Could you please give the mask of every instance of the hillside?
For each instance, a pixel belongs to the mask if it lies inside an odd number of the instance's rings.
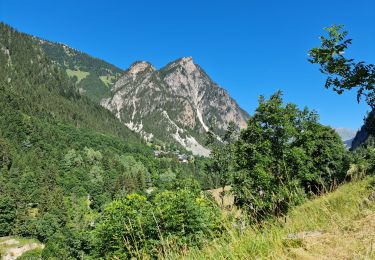
[[[58,256],[63,252],[74,258],[87,253],[88,233],[99,217],[105,205],[117,197],[134,192],[144,193],[150,187],[156,189],[170,185],[174,181],[192,178],[209,187],[212,185],[201,170],[202,162],[198,159],[190,163],[181,164],[174,154],[156,159],[151,148],[147,146],[142,138],[122,124],[112,113],[78,92],[74,84],[63,69],[48,58],[33,37],[19,32],[0,22],[0,207],[0,237],[12,235],[35,238],[44,244],[48,241],[46,255],[52,247],[59,249]],[[54,243],[62,243],[56,247]],[[72,253],[71,248],[77,248]]]
[[[122,138],[126,138],[130,143],[142,143],[138,136],[127,129],[118,120],[105,110],[77,92],[73,83],[69,79],[65,71],[61,70],[59,66],[54,65],[39,47],[34,42],[34,37],[20,33],[5,24],[1,23],[0,28],[1,37],[0,42],[0,63],[1,69],[0,73],[1,87],[2,89],[1,98],[5,99],[1,103],[3,111],[12,110],[8,113],[3,113],[3,116],[8,116],[16,111],[24,114],[42,119],[45,121],[54,120],[84,128],[88,128],[100,132],[114,135]]]
[[[53,63],[66,72],[80,94],[110,110],[121,122],[134,132],[138,133],[145,139],[158,145],[190,150],[193,154],[206,156],[210,153],[205,144],[205,133],[211,125],[215,124],[216,134],[222,134],[230,121],[235,121],[239,129],[245,127],[248,114],[230,97],[228,93],[214,82],[199,65],[195,64],[191,57],[182,58],[172,62],[157,71],[149,62],[136,62],[128,69],[124,71],[111,64],[65,45],[61,43],[56,43],[33,37],[35,42]]]
[[[184,255],[178,254],[171,254],[168,259],[373,259],[375,255],[373,244],[375,240],[375,202],[374,198],[375,190],[374,184],[375,180],[371,177],[361,181],[345,184],[333,192],[307,202],[291,211],[286,217],[274,222],[270,222],[261,226],[248,226],[243,235],[239,236],[236,230],[231,231],[230,237],[217,241],[200,250],[193,250]]]
[[[123,71],[115,66],[104,61],[72,48],[62,43],[55,43],[35,37],[33,37],[34,41],[40,46],[48,58],[55,64],[67,72],[68,76],[73,80],[80,93],[85,95],[98,104],[101,99],[108,96],[113,85],[123,72]]]

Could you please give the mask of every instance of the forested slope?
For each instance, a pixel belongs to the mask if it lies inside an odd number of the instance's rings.
[[[99,104],[102,98],[109,96],[110,90],[116,81],[121,75],[123,71],[115,66],[104,61],[69,47],[65,44],[52,42],[35,37],[33,39],[37,45],[41,47],[41,48],[49,59],[67,73],[74,83],[79,91],[93,101]]]
[[[133,192],[144,194],[147,188],[168,185],[168,180],[182,179],[194,176],[199,179],[199,159],[194,163],[181,165],[175,157],[155,158],[152,151],[141,138],[119,122],[109,111],[85,97],[80,95],[64,70],[52,63],[31,36],[20,33],[1,22],[0,27],[0,207],[0,236],[15,235],[38,238],[41,242],[59,241],[67,247],[50,254],[58,254],[72,250],[67,257],[72,257],[88,250],[88,231],[92,228],[104,206],[115,198]]]

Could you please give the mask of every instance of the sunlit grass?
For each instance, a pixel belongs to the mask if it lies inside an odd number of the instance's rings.
[[[112,86],[115,80],[116,80],[116,76],[106,75],[105,76],[101,76],[99,77],[102,82],[108,87]]]
[[[184,253],[179,252],[169,254],[168,259],[182,258],[189,259],[296,259],[325,259],[340,258],[359,259],[375,257],[374,250],[372,246],[375,242],[375,202],[371,202],[366,199],[373,189],[371,184],[375,179],[367,177],[365,180],[349,183],[341,186],[334,192],[309,201],[291,211],[286,217],[266,223],[261,227],[257,226],[248,227],[242,235],[231,227],[228,231],[228,235],[209,244],[202,249],[192,249]]]
[[[89,75],[90,73],[88,72],[77,70],[66,69],[66,71],[69,77],[73,77],[76,76],[77,78],[77,83],[78,83]]]

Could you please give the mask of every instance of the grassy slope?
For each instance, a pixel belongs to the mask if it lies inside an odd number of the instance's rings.
[[[84,94],[94,102],[99,104],[102,98],[109,96],[109,90],[113,85],[116,80],[120,77],[123,72],[121,69],[100,59],[91,56],[87,54],[69,47],[63,44],[51,42],[35,37],[33,37],[34,41],[41,47],[46,55],[55,63],[60,65],[65,70],[70,77],[77,76],[78,79],[76,83],[76,88],[84,90]]]
[[[66,71],[69,77],[73,77],[76,76],[77,78],[77,84],[82,80],[86,78],[90,73],[88,72],[77,70],[66,69]]]
[[[373,191],[374,178],[368,178],[364,180],[344,185],[334,192],[307,202],[291,211],[286,218],[277,223],[268,223],[262,230],[256,227],[248,228],[241,237],[232,230],[225,240],[217,240],[201,250],[192,250],[183,257],[187,259],[256,259],[262,258],[273,259],[375,259],[375,249],[373,245],[375,241],[375,202],[370,202],[367,198]],[[172,255],[171,258],[180,258],[182,255]],[[291,233],[294,238],[286,239]],[[304,236],[302,232],[307,232]]]

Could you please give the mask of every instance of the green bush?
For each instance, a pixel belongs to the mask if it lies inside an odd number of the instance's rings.
[[[185,189],[174,191],[164,191],[158,194],[149,202],[144,196],[136,194],[131,194],[120,200],[116,200],[110,203],[106,208],[100,221],[93,232],[94,242],[94,248],[97,256],[104,256],[110,258],[118,258],[141,257],[145,255],[155,255],[163,254],[168,248],[172,247],[176,250],[190,246],[200,246],[205,239],[211,239],[222,232],[222,223],[221,214],[218,208],[209,201],[197,194]]]
[[[21,255],[21,256],[16,259],[18,260],[37,260],[42,259],[42,249],[40,248],[36,248],[38,249],[35,249],[27,251]]]

